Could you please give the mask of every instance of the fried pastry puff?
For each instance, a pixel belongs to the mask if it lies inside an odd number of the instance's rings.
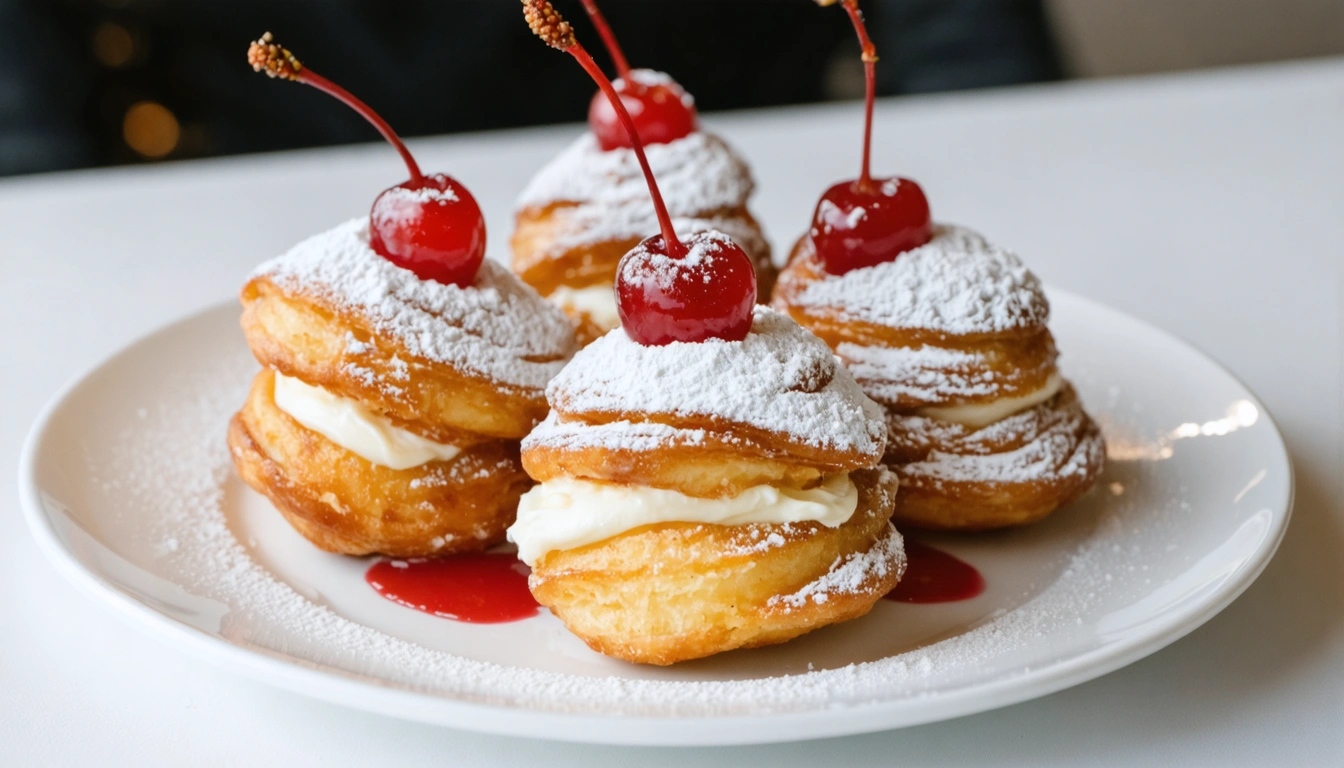
[[[591,132],[587,132],[535,175],[518,200],[515,232],[512,238],[513,268],[523,280],[563,308],[574,321],[583,344],[620,325],[612,288],[619,259],[645,238],[659,233],[659,227],[637,158],[632,149],[601,150]],[[759,297],[768,297],[777,272],[771,262],[771,249],[746,203],[755,186],[748,166],[723,140],[711,134],[698,131],[666,144],[647,144],[645,151],[679,235],[716,229],[728,235],[744,249],[756,268]]]
[[[1016,256],[962,227],[939,225],[928,244],[902,253],[887,262],[837,275],[827,274],[817,262],[811,239],[805,235],[797,244],[775,290],[773,304],[826,341],[843,361],[867,394],[886,408],[889,431],[885,461],[900,477],[901,492],[893,519],[902,524],[945,530],[981,530],[1032,523],[1078,497],[1094,483],[1104,464],[1104,444],[1098,428],[1084,410],[1071,385],[1058,374],[1054,340],[1046,325],[1050,308],[1038,280]]]
[[[502,541],[522,493],[532,485],[520,464],[519,441],[547,412],[543,388],[578,347],[566,317],[503,267],[487,260],[466,288],[422,279],[377,254],[369,246],[368,219],[356,219],[305,241],[256,270],[242,291],[242,326],[254,355],[262,366],[246,402],[230,423],[228,440],[239,474],[251,487],[266,495],[299,532],[323,550],[355,555],[374,553],[406,557],[479,550]]]
[[[897,477],[879,466],[886,432],[881,407],[869,400],[822,342],[781,314],[758,305],[746,340],[642,346],[617,329],[582,350],[547,388],[552,413],[523,443],[523,466],[540,484],[524,496],[509,535],[532,570],[529,582],[534,596],[594,650],[627,661],[665,665],[735,649],[783,642],[822,626],[862,616],[897,583],[906,565],[902,539],[888,520],[897,494]]]

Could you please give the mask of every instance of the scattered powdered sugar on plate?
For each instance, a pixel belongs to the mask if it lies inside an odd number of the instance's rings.
[[[883,408],[868,399],[825,344],[782,313],[757,305],[751,332],[741,343],[712,339],[704,342],[646,346],[634,342],[618,328],[584,348],[548,386],[547,396],[553,408],[564,414],[602,413],[665,414],[710,418],[728,424],[736,423],[788,436],[802,444],[880,454],[886,431]]]
[[[792,301],[800,307],[831,308],[844,318],[896,328],[922,329],[953,334],[995,333],[1043,325],[1048,320],[1049,306],[1039,279],[1024,266],[1018,255],[990,243],[980,234],[956,225],[937,225],[929,243],[903,253],[891,261],[834,276],[828,275],[807,285]]]
[[[786,609],[801,607],[809,602],[819,605],[828,602],[831,596],[857,593],[872,579],[884,578],[894,567],[898,573],[903,573],[906,567],[903,539],[893,526],[888,524],[886,534],[866,551],[853,553],[847,557],[838,557],[825,574],[793,594],[773,596],[768,602],[771,606],[780,606]]]
[[[713,135],[698,131],[671,143],[646,145],[645,152],[671,216],[694,217],[743,205],[755,186],[747,164],[725,142]],[[632,149],[601,150],[592,132],[585,132],[537,173],[521,193],[517,203],[518,209],[564,202],[597,206],[606,212],[624,205],[647,209],[648,220],[655,220],[646,182],[636,156]]]
[[[266,276],[282,288],[312,295],[341,309],[360,315],[379,333],[395,338],[412,354],[437,363],[446,363],[505,385],[541,389],[576,349],[572,327],[561,310],[543,299],[505,267],[487,259],[482,263],[473,286],[462,288],[424,279],[378,255],[368,244],[368,218],[356,218],[299,243],[288,252],[259,266],[253,276]]]
[[[1091,632],[1075,624],[1100,591],[1114,588],[1109,575],[1135,560],[1135,551],[1114,544],[1135,516],[1112,512],[1064,565],[1064,577],[1025,604],[958,635],[886,658],[829,669],[751,679],[642,679],[626,675],[581,676],[531,669],[525,657],[514,666],[485,662],[433,650],[352,621],[303,596],[256,561],[236,538],[226,511],[239,505],[232,493],[246,493],[234,478],[223,436],[226,421],[243,400],[254,366],[241,342],[234,350],[214,350],[211,363],[184,361],[180,373],[152,381],[137,395],[154,404],[143,418],[128,409],[125,428],[89,461],[89,472],[115,497],[123,535],[145,536],[158,543],[159,559],[151,568],[196,600],[210,600],[221,616],[217,633],[224,641],[309,668],[365,682],[433,694],[460,701],[545,711],[633,716],[721,716],[801,711],[917,697],[949,686],[983,683],[988,670],[997,680],[1025,673],[1020,661],[1007,665],[998,661],[1060,632]],[[849,584],[868,563],[844,563],[808,594],[817,594]]]

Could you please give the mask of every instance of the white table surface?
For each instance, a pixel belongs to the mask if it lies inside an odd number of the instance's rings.
[[[1080,83],[889,101],[877,115],[876,168],[920,179],[941,220],[966,223],[1019,250],[1046,281],[1115,306],[1185,337],[1228,366],[1264,399],[1287,439],[1297,471],[1297,510],[1281,550],[1256,585],[1208,625],[1146,660],[1074,689],[991,713],[901,731],[793,745],[684,751],[581,746],[492,737],[404,723],[323,704],[214,670],[152,640],[77,594],[43,561],[19,516],[13,477],[21,442],[36,411],[60,384],[136,336],[196,308],[232,296],[249,267],[303,237],[366,210],[376,193],[404,176],[394,153],[378,145],[10,180],[0,183],[0,325],[4,330],[0,411],[0,582],[0,764],[98,764],[491,765],[545,760],[551,765],[879,765],[1342,765],[1344,760],[1344,452],[1341,304],[1344,300],[1344,59],[1128,81]],[[802,229],[821,188],[857,170],[859,109],[844,105],[709,116],[707,122],[751,157],[760,186],[754,205],[781,250]],[[505,253],[511,201],[530,174],[578,130],[572,126],[413,142],[424,168],[451,172],[468,184],[486,209],[495,257]]]

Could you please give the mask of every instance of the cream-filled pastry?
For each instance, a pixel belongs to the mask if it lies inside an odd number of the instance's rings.
[[[1104,445],[1098,428],[1082,409],[1074,389],[1058,372],[1054,341],[1046,325],[1050,308],[1037,278],[1013,255],[963,227],[935,225],[930,241],[880,264],[832,276],[819,264],[811,240],[803,238],[775,293],[775,305],[831,344],[869,396],[886,407],[889,430],[886,463],[901,476],[902,492],[895,517],[898,521],[931,528],[978,530],[1033,522],[1077,497],[1092,485],[1104,464]]]
[[[797,243],[774,291],[773,304],[830,344],[868,395],[886,407],[889,433],[885,462],[900,475],[902,488],[894,520],[921,526],[957,530],[989,529],[1033,522],[1078,497],[1094,483],[1104,464],[1104,446],[1098,427],[1083,410],[1072,387],[1057,371],[1055,343],[1046,325],[1050,309],[1038,280],[1016,256],[962,226],[934,225],[923,189],[909,178],[873,178],[869,169],[876,51],[865,30],[857,0],[840,0],[861,41],[867,84],[863,161],[859,178],[835,183],[820,198],[809,230]]]
[[[523,441],[523,464],[539,485],[526,494],[509,535],[532,568],[529,583],[533,595],[593,649],[624,660],[664,665],[735,649],[782,642],[825,625],[862,616],[899,581],[905,566],[903,542],[888,520],[898,490],[895,475],[877,467],[886,443],[882,414],[822,342],[784,315],[755,304],[757,284],[749,255],[731,238],[719,231],[678,236],[646,164],[641,161],[661,232],[624,254],[615,273],[615,294],[624,323],[579,352],[546,389],[551,415]],[[593,76],[626,126],[636,156],[643,160],[642,144],[618,95],[547,0],[526,0],[525,15],[539,37],[572,55]]]
[[[898,581],[905,564],[900,538],[888,521],[898,491],[895,475],[876,467],[884,449],[885,425],[881,408],[868,399],[821,341],[778,312],[759,307],[749,334],[740,341],[709,340],[646,346],[615,330],[584,349],[553,381],[547,393],[553,412],[523,443],[523,466],[540,484],[524,495],[509,536],[532,569],[532,593],[595,650],[631,661],[666,664],[737,648],[781,642],[818,627],[862,615]]]
[[[408,469],[436,460],[448,461],[462,452],[458,446],[437,442],[395,425],[389,418],[378,413],[356,400],[336,395],[327,390],[287,376],[276,375],[273,384],[273,395],[276,407],[304,427],[321,435],[338,446],[374,464],[397,470]]]
[[[261,265],[242,288],[242,326],[253,353],[262,366],[245,404],[231,422],[227,439],[240,477],[268,498],[297,530],[320,548],[347,554],[379,553],[404,557],[479,550],[502,541],[522,493],[533,484],[521,467],[518,442],[546,413],[544,386],[577,348],[571,325],[562,313],[500,265],[484,261],[484,223],[474,199],[461,184],[442,174],[423,175],[389,128],[385,133],[407,160],[412,179],[380,194],[370,213],[301,242],[285,254]],[[267,36],[253,44],[248,57],[258,70],[326,88],[320,78]]]

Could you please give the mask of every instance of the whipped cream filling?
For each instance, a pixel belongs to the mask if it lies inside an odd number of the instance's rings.
[[[388,419],[357,402],[334,394],[326,390],[276,373],[273,396],[276,406],[303,426],[370,462],[396,470],[405,470],[436,460],[448,460],[461,453],[458,447],[435,442],[397,426]]]
[[[544,482],[521,496],[516,521],[508,531],[508,539],[517,545],[519,558],[530,566],[549,551],[575,549],[646,525],[670,522],[692,522],[723,525],[768,524],[815,521],[833,529],[847,522],[857,509],[859,492],[847,472],[828,477],[821,485],[808,489],[781,488],[769,485],[756,485],[733,497],[716,499],[692,497],[673,490],[563,478]]]
[[[1000,398],[987,403],[965,404],[949,406],[933,406],[922,408],[916,411],[917,415],[943,420],[978,429],[1045,402],[1056,395],[1063,385],[1063,378],[1057,373],[1052,373],[1042,388],[1024,395]]]
[[[615,329],[621,325],[614,290],[611,286],[596,285],[577,289],[562,285],[549,294],[548,300],[566,310],[587,314],[590,319],[604,330]]]

